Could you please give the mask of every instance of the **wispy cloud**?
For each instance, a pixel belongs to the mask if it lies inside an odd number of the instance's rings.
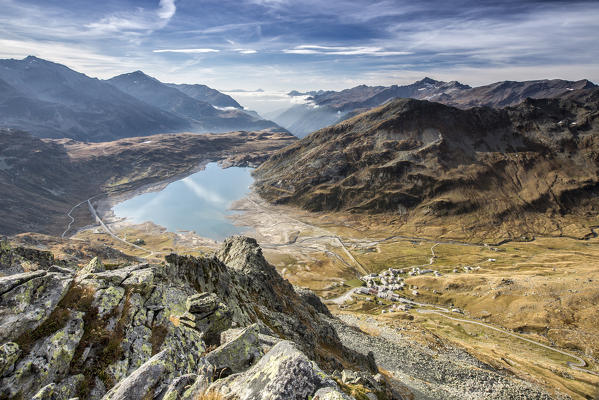
[[[286,92],[290,90],[341,89],[362,83],[375,84],[406,83],[427,75],[444,80],[458,79],[472,85],[507,79],[555,78],[599,80],[599,5],[598,0],[497,0],[493,2],[474,0],[416,2],[412,0],[305,0],[301,1],[277,0],[202,1],[182,0],[112,0],[104,2],[73,0],[0,0],[0,57],[22,57],[31,54],[64,64],[92,76],[107,77],[139,68],[164,81],[204,83],[217,88],[263,88],[269,92]]]
[[[117,13],[103,17],[99,21],[87,24],[86,27],[92,31],[106,33],[128,32],[127,33],[151,32],[155,30],[164,28],[175,14],[176,10],[175,0],[160,0],[158,9],[154,10],[149,10],[142,8],[138,8],[132,12],[123,12]]]
[[[348,46],[332,46],[310,45],[302,45],[289,49],[284,49],[283,52],[289,54],[296,54],[307,55],[312,54],[335,55],[335,56],[340,55],[346,56],[359,55],[382,56],[396,56],[413,54],[411,52],[401,51],[390,51],[380,47]]]
[[[257,53],[257,51],[253,49],[235,49],[235,51],[241,54],[253,54]]]
[[[190,48],[188,49],[156,49],[152,51],[155,53],[181,53],[192,54],[213,53],[217,53],[221,50],[209,48]]]

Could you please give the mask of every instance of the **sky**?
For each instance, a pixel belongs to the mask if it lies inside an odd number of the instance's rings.
[[[427,76],[441,80],[455,80],[475,86],[502,80],[520,80],[558,78],[574,80],[586,78],[599,83],[599,1],[535,1],[437,0],[423,1],[385,0],[379,1],[325,0],[217,0],[0,0],[0,58],[20,58],[33,55],[63,64],[93,77],[105,78],[139,69],[163,81],[179,83],[202,83],[221,90],[254,90],[262,87],[270,97],[292,90],[341,89],[363,84],[374,85],[406,84]],[[239,96],[262,96],[248,93]]]

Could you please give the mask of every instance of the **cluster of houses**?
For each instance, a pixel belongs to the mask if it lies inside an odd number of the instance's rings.
[[[474,266],[476,267],[468,266],[463,266],[463,271],[467,273],[471,271],[475,271],[480,270],[480,266]],[[457,273],[460,271],[456,268],[454,268],[453,271],[453,273]],[[490,263],[491,261],[491,260],[495,261],[494,259],[489,259]]]
[[[356,289],[356,294],[372,295],[382,299],[393,301],[400,301],[400,296],[394,292],[396,291],[404,289],[406,285],[403,278],[399,275],[406,273],[403,269],[398,269],[390,268],[378,274],[376,273],[371,273],[360,278],[366,285],[366,287],[360,287]]]
[[[418,267],[413,267],[408,273],[409,276],[414,276],[427,274],[431,273],[438,277],[443,275],[438,271],[431,269],[421,269]]]
[[[405,274],[412,276],[432,273],[436,276],[441,276],[440,272],[430,269],[421,269],[418,267],[413,267],[408,273],[403,269],[398,269],[390,268],[384,271],[379,274],[373,273],[363,276],[360,278],[366,285],[355,289],[355,294],[370,295],[375,296],[375,298],[389,300],[396,303],[381,311],[383,313],[389,313],[401,311],[408,311],[419,304],[411,300],[399,296],[395,291],[407,289],[404,280],[400,275]],[[413,296],[418,296],[417,286],[411,286],[411,292]],[[458,308],[452,308],[451,312],[464,314],[462,310]],[[464,267],[465,271],[475,270],[481,267]]]

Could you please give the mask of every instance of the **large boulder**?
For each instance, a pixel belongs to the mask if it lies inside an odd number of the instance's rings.
[[[234,397],[240,400],[304,400],[315,394],[318,389],[325,387],[337,387],[336,383],[321,370],[314,361],[309,360],[291,341],[282,341],[276,345],[252,367],[243,373],[232,375],[226,378],[218,380],[210,386],[209,390],[217,391],[228,397]]]
[[[129,376],[118,383],[101,399],[106,400],[141,400],[147,397],[150,393],[154,391],[159,384],[169,373],[173,372],[173,367],[170,361],[170,355],[168,350],[164,350],[151,358],[143,364]]]
[[[98,257],[94,257],[89,263],[80,270],[78,271],[78,275],[83,276],[85,276],[89,274],[102,272],[106,271],[105,267],[101,261]]]
[[[260,334],[258,324],[254,324],[244,329],[235,337],[211,352],[206,356],[206,360],[215,367],[217,371],[227,370],[233,373],[237,373],[246,369],[262,357],[263,354],[259,336]]]
[[[71,274],[66,274],[40,270],[0,277],[0,343],[15,340],[25,333],[33,331],[43,323],[63,297],[68,289],[73,279]]]
[[[211,344],[218,343],[220,339],[220,333],[231,327],[232,321],[232,314],[227,305],[220,301],[219,297],[215,294],[211,293],[200,293],[187,298],[186,302],[187,312],[180,318],[180,322],[201,332],[203,338],[206,343]]]

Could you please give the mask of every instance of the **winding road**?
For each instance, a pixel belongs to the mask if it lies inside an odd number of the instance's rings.
[[[89,210],[96,222],[98,222],[105,232],[113,238],[127,245],[143,251],[148,253],[147,258],[157,254],[167,254],[163,252],[156,252],[142,247],[129,242],[119,237],[111,231],[109,227],[105,225],[103,221],[97,213],[91,202],[95,198],[100,196],[103,194],[97,194],[89,198],[78,203],[72,207],[66,215],[71,219],[66,229],[60,237],[64,239],[65,235],[69,232],[76,219],[72,216],[72,212],[78,207],[87,202]]]
[[[69,222],[67,227],[65,231],[61,234],[61,238],[64,238],[71,228],[73,223],[75,222],[75,218],[71,215],[74,210],[78,207],[85,203],[90,201],[95,198],[101,195],[102,194],[97,194],[93,196],[76,204],[66,213],[67,217],[69,217],[71,221]]]
[[[572,369],[597,376],[599,376],[599,372],[584,369],[587,365],[586,361],[577,355],[563,351],[536,341],[511,332],[505,329],[499,328],[482,322],[459,318],[448,315],[454,312],[444,307],[432,304],[422,303],[416,302],[405,298],[401,301],[416,307],[420,307],[415,311],[421,314],[434,314],[454,321],[481,326],[507,335],[527,342],[551,351],[573,358],[576,362],[568,361],[567,365]],[[325,303],[342,304],[351,299],[351,296],[355,293],[358,288],[352,288],[344,294],[334,299],[325,300]],[[424,309],[425,307],[436,308],[436,310]]]

